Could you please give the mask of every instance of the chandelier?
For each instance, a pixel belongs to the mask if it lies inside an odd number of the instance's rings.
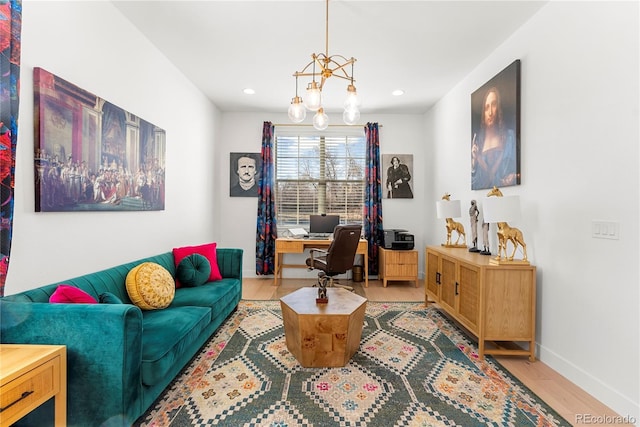
[[[344,105],[343,119],[346,124],[351,125],[356,124],[360,117],[359,108],[360,104],[354,84],[353,71],[355,58],[348,59],[340,55],[329,55],[328,42],[328,30],[329,0],[326,0],[325,41],[325,53],[311,55],[312,60],[300,71],[296,71],[293,75],[296,79],[296,93],[289,106],[288,113],[290,120],[295,123],[300,123],[306,119],[306,110],[317,112],[313,118],[313,126],[318,130],[323,130],[328,127],[329,121],[322,105],[322,90],[327,79],[331,77],[337,77],[348,81],[347,96]],[[312,81],[308,83],[304,100],[298,96],[298,77],[311,77]]]

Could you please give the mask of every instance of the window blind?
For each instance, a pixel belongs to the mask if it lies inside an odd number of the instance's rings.
[[[280,131],[276,127],[275,138],[275,166],[276,186],[275,191],[277,222],[279,227],[285,228],[294,226],[309,227],[309,215],[321,213],[340,215],[341,223],[355,223],[362,224],[365,180],[365,163],[366,143],[363,129],[356,131],[352,128],[338,129],[322,132],[315,132],[307,128],[288,127]]]

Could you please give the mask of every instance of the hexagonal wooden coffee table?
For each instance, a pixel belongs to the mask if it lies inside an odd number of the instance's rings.
[[[367,299],[347,290],[338,288],[327,288],[328,303],[324,304],[315,303],[319,288],[305,287],[285,296],[280,299],[283,316],[286,342],[287,347],[303,367],[338,367],[345,366],[350,359],[357,351],[359,347],[364,319]]]

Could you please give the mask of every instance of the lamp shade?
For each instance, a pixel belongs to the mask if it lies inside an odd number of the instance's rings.
[[[484,221],[488,223],[507,222],[517,222],[520,218],[520,201],[519,196],[506,196],[504,197],[486,197],[483,202],[483,213]]]
[[[460,200],[440,200],[436,202],[437,214],[437,218],[457,218],[461,216],[461,207]]]

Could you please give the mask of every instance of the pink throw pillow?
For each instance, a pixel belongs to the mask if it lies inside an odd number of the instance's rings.
[[[209,261],[211,268],[211,272],[208,279],[209,282],[220,280],[222,279],[221,273],[220,273],[217,261],[217,253],[216,251],[217,243],[210,243],[197,246],[189,246],[173,249],[174,262],[176,267],[176,269],[184,257],[196,253],[202,255]],[[182,286],[178,280],[176,280],[176,288],[180,288]]]
[[[84,291],[78,288],[68,285],[59,285],[52,295],[50,296],[49,303],[77,303],[96,304],[99,302],[90,295]]]

